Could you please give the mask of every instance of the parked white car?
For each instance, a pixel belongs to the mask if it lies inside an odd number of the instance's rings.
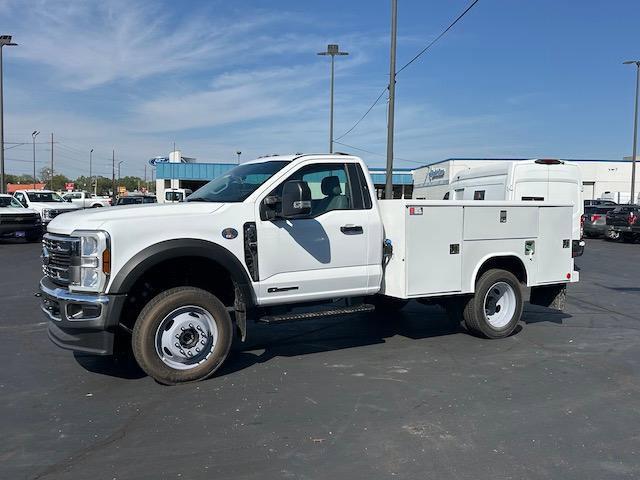
[[[81,191],[74,191],[62,195],[62,197],[65,201],[70,202],[83,208],[95,208],[106,207],[111,206],[111,201],[109,198],[99,197],[87,192]]]
[[[252,321],[267,324],[366,313],[379,308],[393,318],[410,299],[443,305],[457,323],[463,320],[468,331],[491,339],[512,335],[522,315],[525,287],[531,288],[530,303],[562,308],[568,283],[579,281],[579,273],[575,271],[571,238],[572,205],[568,203],[509,201],[376,200],[374,185],[364,162],[356,156],[332,154],[276,156],[243,163],[194,192],[185,202],[85,211],[54,219],[43,239],[43,270],[45,274],[40,283],[41,307],[49,322],[49,339],[62,348],[104,355],[113,354],[116,334],[131,344],[139,366],[161,383],[174,384],[208,378],[223,364],[235,335],[244,341]]]
[[[42,234],[42,225],[40,215],[34,210],[26,208],[10,195],[4,194],[0,194],[0,238],[5,238],[9,237],[16,238],[24,238],[30,241],[35,241],[40,239]]]
[[[82,207],[67,202],[59,195],[56,192],[48,190],[33,190],[19,190],[14,193],[13,197],[21,204],[25,207],[32,209],[39,213],[43,224],[48,224],[54,218],[63,213],[80,210]]]

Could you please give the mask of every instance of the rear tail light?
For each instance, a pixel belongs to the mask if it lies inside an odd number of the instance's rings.
[[[595,215],[591,215],[591,222],[595,222],[601,218],[603,217],[601,215],[593,214]]]
[[[638,218],[635,212],[630,212],[627,220],[629,225],[631,226],[635,224]]]
[[[581,239],[584,235],[584,230],[585,216],[583,213],[580,218],[580,233]]]

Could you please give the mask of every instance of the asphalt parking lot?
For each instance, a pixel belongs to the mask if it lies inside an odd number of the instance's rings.
[[[257,478],[362,479],[384,478],[483,479],[535,479],[638,478],[640,474],[640,245],[615,244],[589,239],[585,255],[577,261],[583,281],[570,287],[568,308],[565,314],[527,305],[521,330],[506,340],[487,341],[448,329],[442,310],[413,303],[393,318],[365,316],[253,328],[247,345],[237,345],[221,374],[201,383],[177,387],[161,387],[128,362],[115,365],[102,358],[75,356],[50,344],[34,293],[40,276],[39,244],[0,243],[0,346],[3,362],[0,384],[2,439],[0,443],[0,478],[64,479]]]

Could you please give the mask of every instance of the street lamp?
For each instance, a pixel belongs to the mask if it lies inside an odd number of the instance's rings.
[[[331,64],[330,87],[330,117],[329,140],[329,153],[333,153],[333,134],[334,90],[334,60],[336,55],[340,56],[344,56],[348,55],[348,52],[340,52],[338,44],[329,44],[327,47],[327,51],[323,52],[320,52],[316,55],[324,56],[331,55]]]
[[[90,151],[89,162],[89,183],[90,181],[89,187],[90,192],[93,185],[92,176],[92,154],[94,150],[93,147]],[[94,192],[94,196],[98,194]]]
[[[2,61],[2,47],[7,46],[16,46],[17,44],[12,42],[12,35],[0,35],[0,193],[5,193],[6,186],[5,181],[4,151],[4,136],[3,113],[3,84]]]
[[[240,157],[242,152],[240,151],[236,151],[237,158],[237,162],[239,165],[240,161]]]
[[[34,131],[32,132],[33,152],[33,189],[37,188],[36,187],[35,185],[36,181],[36,153],[35,140],[37,136],[40,132],[38,131]]]
[[[636,82],[635,102],[634,117],[634,130],[633,137],[632,160],[632,171],[630,204],[636,204],[635,191],[635,179],[636,165],[637,143],[638,112],[638,102],[640,83],[640,60],[623,61],[623,64],[635,64],[637,69]]]

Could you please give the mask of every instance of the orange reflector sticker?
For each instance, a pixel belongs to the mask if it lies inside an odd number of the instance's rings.
[[[110,274],[111,269],[110,258],[110,250],[106,248],[103,252],[102,257],[102,265],[103,273],[108,274]]]

